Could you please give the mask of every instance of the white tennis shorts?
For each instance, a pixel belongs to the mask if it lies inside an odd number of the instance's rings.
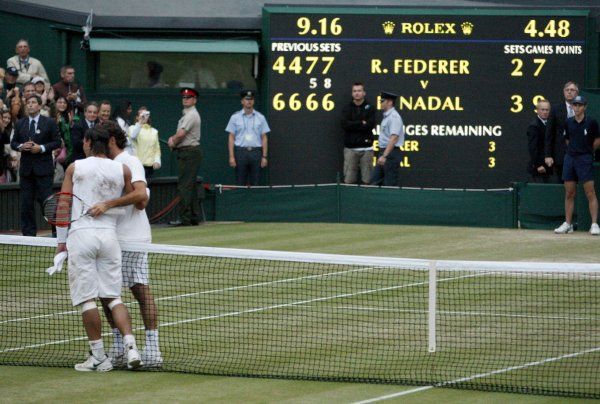
[[[136,284],[149,285],[148,253],[142,252],[122,251],[122,258],[123,286],[130,288]]]
[[[76,306],[84,302],[98,297],[105,298],[116,298],[121,296],[122,281],[121,258],[121,251],[114,229],[90,229],[84,228],[69,234],[67,241],[68,257],[68,271],[72,304]]]

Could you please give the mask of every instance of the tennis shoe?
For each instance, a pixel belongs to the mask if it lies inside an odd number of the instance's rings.
[[[120,349],[112,347],[108,352],[108,356],[110,357],[112,365],[115,368],[125,368],[127,365],[127,360],[125,354],[125,350],[122,348]]]
[[[130,369],[136,369],[140,367],[141,365],[141,359],[140,355],[138,351],[135,347],[131,346],[130,346],[126,349],[127,351],[127,368]]]
[[[564,222],[564,223],[553,231],[557,234],[562,234],[573,233],[573,225],[566,222]]]
[[[600,235],[600,226],[596,223],[592,223],[590,230],[590,234],[593,235]]]
[[[90,372],[94,371],[105,372],[112,370],[113,368],[110,358],[106,355],[100,360],[93,356],[90,350],[88,359],[84,362],[75,365],[74,367],[76,371]]]
[[[160,351],[158,351],[155,349],[147,349],[146,347],[142,349],[141,354],[142,366],[146,368],[158,368],[162,367],[163,359]]]

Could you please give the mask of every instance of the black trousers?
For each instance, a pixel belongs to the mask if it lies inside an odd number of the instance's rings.
[[[236,184],[241,186],[250,185],[258,185],[260,177],[260,165],[262,158],[262,147],[253,148],[235,147],[234,152],[234,156],[236,163]]]
[[[372,174],[370,184],[372,185],[395,186],[399,186],[399,180],[398,175],[401,158],[401,152],[396,146],[387,157],[384,165],[383,166],[376,164],[372,171]],[[383,154],[384,149],[383,148],[378,152],[378,157]]]
[[[36,236],[37,232],[37,227],[35,217],[35,201],[39,202],[40,208],[45,199],[52,194],[53,175],[47,176],[40,176],[30,175],[20,177],[20,184],[21,188],[20,197],[21,223],[21,231],[24,236]]]
[[[154,172],[154,170],[152,166],[143,166],[144,168],[145,175],[146,179],[148,179],[152,177]]]

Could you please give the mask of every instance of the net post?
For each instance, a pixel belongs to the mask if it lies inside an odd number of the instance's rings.
[[[437,261],[431,260],[429,263],[428,300],[428,351],[431,353],[436,352],[436,297],[437,293],[436,289],[437,283]]]

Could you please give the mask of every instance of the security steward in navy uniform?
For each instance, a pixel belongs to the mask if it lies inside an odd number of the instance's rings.
[[[379,150],[376,165],[373,170],[370,183],[373,185],[398,186],[398,172],[401,159],[401,155],[399,147],[404,144],[405,132],[402,118],[394,106],[398,95],[388,92],[381,92],[380,96],[383,113],[383,119],[380,125],[379,142]]]
[[[196,107],[198,92],[192,88],[183,88],[181,91],[183,108],[183,115],[179,121],[176,133],[168,139],[168,146],[176,153],[178,164],[178,194],[181,199],[179,205],[179,218],[169,223],[174,226],[183,226],[198,225],[201,217],[197,185],[197,175],[202,158],[200,143],[201,131],[200,133],[201,119]]]
[[[254,102],[255,92],[251,90],[245,90],[240,93],[243,109],[233,114],[230,119],[225,131],[229,133],[228,143],[229,159],[229,165],[235,168],[236,176],[236,184],[241,186],[250,185],[258,185],[260,177],[260,169],[268,166],[268,139],[267,134],[270,130],[265,118],[262,114],[254,109]]]
[[[41,115],[42,101],[38,95],[31,95],[26,102],[26,109],[28,116],[21,119],[16,123],[14,136],[11,142],[11,149],[21,152],[20,165],[19,171],[21,188],[20,197],[21,221],[21,228],[23,236],[36,236],[37,231],[34,201],[36,200],[41,204],[52,192],[52,186],[54,175],[54,167],[52,155],[53,151],[61,146],[61,141],[59,130],[54,120]]]

